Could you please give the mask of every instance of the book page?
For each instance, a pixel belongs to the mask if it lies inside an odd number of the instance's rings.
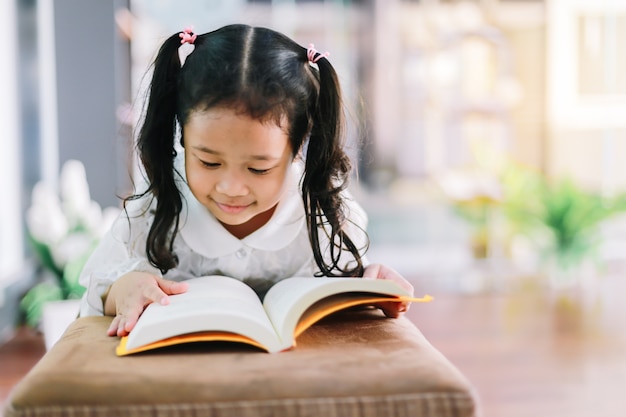
[[[165,306],[154,303],[148,306],[126,340],[126,349],[131,350],[164,339],[183,334],[203,332],[228,332],[240,334],[255,341],[271,352],[279,349],[278,339],[258,297],[254,291],[244,283],[232,278],[217,276],[210,276],[186,280],[190,287],[186,293],[169,296],[170,304]]]
[[[269,317],[282,341],[285,348],[293,345],[298,323],[304,312],[316,302],[332,295],[344,293],[359,293],[345,302],[345,296],[339,304],[320,303],[325,313],[320,315],[318,308],[315,314],[308,312],[307,326],[313,324],[312,316],[317,320],[324,316],[340,309],[359,304],[384,300],[391,300],[403,298],[411,299],[411,295],[392,281],[386,280],[375,280],[356,278],[321,278],[291,278],[283,280],[274,285],[268,292],[263,303]],[[300,326],[298,333],[305,329]]]

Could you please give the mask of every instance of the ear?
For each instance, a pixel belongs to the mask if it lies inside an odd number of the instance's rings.
[[[304,161],[305,159],[304,151],[304,147],[309,143],[305,141],[295,153],[293,157],[292,163],[293,162]]]
[[[306,155],[309,144],[310,138],[310,133],[307,133],[306,135],[301,142],[299,149],[295,152],[294,153],[293,161],[300,161],[304,162],[306,159]]]

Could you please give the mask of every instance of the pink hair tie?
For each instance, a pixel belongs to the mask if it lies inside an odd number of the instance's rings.
[[[179,32],[179,36],[181,39],[181,44],[185,44],[186,43],[190,44],[194,44],[195,40],[196,40],[197,36],[193,31],[194,27],[193,26],[189,26],[184,29],[180,34]]]
[[[328,52],[323,53],[323,54],[319,52],[314,48],[314,44],[309,44],[309,46],[307,50],[307,57],[310,63],[316,63],[322,58],[328,58],[331,54]]]

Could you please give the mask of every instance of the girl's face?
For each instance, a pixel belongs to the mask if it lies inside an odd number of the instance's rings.
[[[271,217],[277,204],[284,192],[293,158],[293,154],[288,136],[282,128],[271,122],[264,123],[229,109],[217,108],[192,114],[183,128],[185,151],[185,169],[189,187],[194,196],[236,237],[243,238],[264,225]]]

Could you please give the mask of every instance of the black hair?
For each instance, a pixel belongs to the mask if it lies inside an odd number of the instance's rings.
[[[288,121],[287,132],[294,154],[302,149],[306,155],[304,175],[300,185],[306,214],[309,237],[316,263],[323,276],[360,276],[364,272],[360,251],[344,229],[346,220],[342,192],[346,187],[351,166],[348,156],[343,151],[344,120],[340,89],[336,72],[326,57],[315,54],[317,68],[310,64],[306,49],[284,35],[270,29],[243,25],[230,25],[209,33],[198,35],[192,52],[181,67],[179,56],[180,38],[178,32],[165,40],[155,59],[146,112],[139,134],[137,146],[149,185],[145,192],[128,198],[133,199],[151,193],[157,202],[153,222],[147,237],[146,248],[148,261],[164,273],[177,265],[178,260],[173,250],[173,243],[178,231],[183,200],[176,184],[174,164],[177,124],[183,127],[191,114],[216,107],[230,108],[261,121],[272,121],[281,127],[281,121]],[[346,250],[353,255],[354,261],[343,266],[339,262],[342,252]],[[329,235],[330,248],[321,248],[320,233]],[[324,251],[331,256],[325,260]],[[180,141],[184,147],[184,135]]]

